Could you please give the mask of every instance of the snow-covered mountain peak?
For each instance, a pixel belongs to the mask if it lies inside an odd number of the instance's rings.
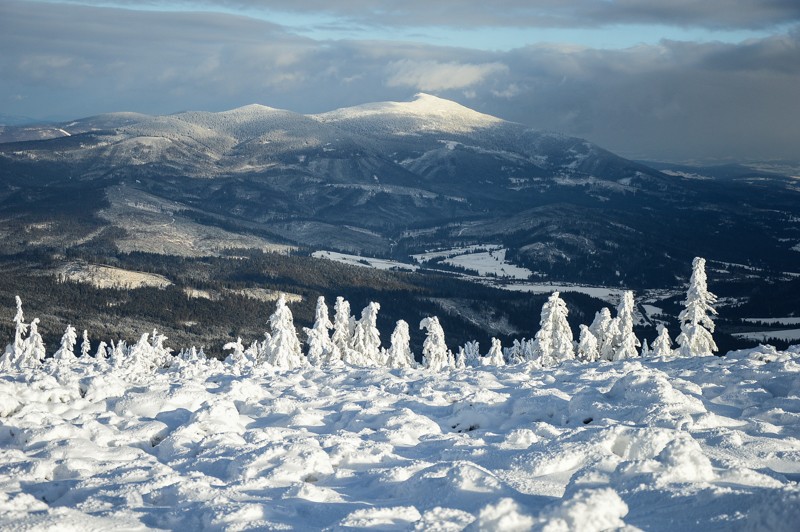
[[[475,111],[456,102],[424,93],[418,93],[411,102],[377,102],[339,109],[314,116],[318,121],[334,123],[338,125],[353,126],[361,124],[365,127],[381,129],[396,133],[405,132],[435,131],[453,133],[467,133],[479,129],[492,127],[505,122],[501,119]]]

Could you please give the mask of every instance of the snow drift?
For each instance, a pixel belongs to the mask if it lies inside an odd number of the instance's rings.
[[[601,530],[624,527],[652,530],[793,529],[800,515],[800,345],[782,353],[767,347],[715,357],[628,360],[587,364],[570,361],[542,370],[531,363],[437,372],[421,369],[306,367],[278,371],[268,366],[247,366],[235,375],[231,365],[184,352],[169,368],[137,373],[84,356],[66,364],[49,358],[41,367],[6,371],[0,378],[0,529],[61,529],[346,529]]]

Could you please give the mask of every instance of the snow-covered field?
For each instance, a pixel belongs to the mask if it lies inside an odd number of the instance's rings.
[[[61,278],[76,282],[87,283],[99,288],[124,288],[131,289],[143,287],[154,287],[163,288],[173,284],[165,276],[149,273],[132,271],[109,266],[77,263],[69,263],[58,269],[58,274]]]
[[[762,323],[770,325],[800,325],[800,317],[781,317],[779,318],[748,318],[744,319],[745,322],[754,323]]]
[[[263,366],[236,374],[232,366],[215,361],[180,359],[171,368],[145,374],[98,367],[92,360],[0,374],[0,530],[285,529],[515,530],[604,530],[629,526],[628,530],[796,530],[800,509],[800,346],[781,353],[765,347],[713,357],[590,363],[567,362],[546,370],[524,365],[445,371],[336,368],[279,371]]]
[[[348,254],[330,251],[314,251],[311,256],[354,266],[358,266],[383,270],[405,270],[414,271],[419,268],[415,265],[409,264],[387,259],[381,259]]]
[[[536,283],[530,283],[522,282],[520,283],[509,283],[498,287],[510,290],[531,293],[552,293],[553,291],[564,292],[576,292],[585,294],[613,304],[619,300],[623,290],[614,288],[566,284]]]
[[[739,333],[735,333],[733,336],[746,339],[765,342],[771,339],[776,339],[790,341],[800,340],[800,328],[796,329],[770,330],[763,331]]]
[[[527,279],[533,274],[529,269],[512,264],[506,260],[506,249],[499,245],[493,244],[485,244],[440,250],[413,255],[413,259],[418,263],[429,261],[435,261],[461,268],[474,273],[481,277],[491,276],[500,278]]]
[[[489,251],[466,254],[453,257],[443,260],[444,263],[471,271],[477,272],[478,276],[495,276],[503,278],[523,279],[527,279],[534,273],[526,268],[517,266],[505,260],[506,248],[493,251]]]

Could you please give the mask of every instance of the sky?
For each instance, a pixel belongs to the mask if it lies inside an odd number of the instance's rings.
[[[119,110],[161,115],[187,110],[221,111],[255,103],[309,114],[374,101],[406,101],[420,91],[447,98],[477,110],[541,129],[585,138],[625,157],[678,162],[711,163],[800,159],[800,0],[404,0],[73,0],[67,1],[1,0],[0,13],[0,115],[65,120]]]

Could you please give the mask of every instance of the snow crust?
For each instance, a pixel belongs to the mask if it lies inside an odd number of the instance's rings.
[[[67,364],[47,363],[39,369],[10,370],[0,375],[0,530],[278,529],[561,530],[704,530],[719,529],[792,530],[800,516],[800,345],[783,352],[767,347],[730,353],[723,357],[642,359],[584,364],[569,361],[548,370],[519,365],[434,372],[422,369],[299,368],[282,372],[268,366],[233,367],[194,353],[177,356],[169,368],[137,373],[84,358]]]

